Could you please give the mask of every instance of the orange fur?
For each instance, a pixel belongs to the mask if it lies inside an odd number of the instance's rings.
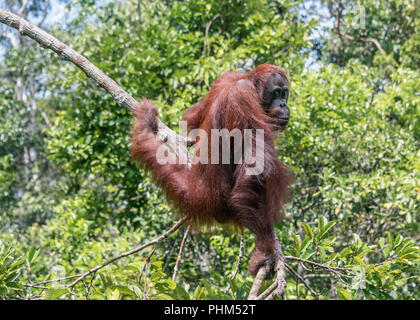
[[[288,81],[285,72],[277,66],[264,64],[247,73],[230,72],[219,77],[204,100],[186,112],[185,116],[189,129],[200,128],[208,133],[208,147],[212,144],[210,130],[225,128],[229,130],[237,128],[243,132],[244,129],[264,129],[264,171],[259,175],[245,175],[246,163],[236,164],[232,162],[228,164],[193,164],[189,170],[186,165],[180,164],[160,165],[156,159],[156,151],[162,143],[156,140],[154,133],[157,129],[156,118],[157,113],[155,105],[146,99],[140,102],[135,112],[137,122],[134,128],[131,152],[133,157],[141,162],[147,170],[151,171],[157,183],[165,192],[168,199],[182,214],[186,215],[197,225],[210,225],[215,222],[249,228],[256,236],[256,249],[251,257],[250,272],[254,273],[270,256],[275,248],[274,224],[279,221],[282,208],[288,196],[288,185],[290,181],[290,173],[286,166],[277,159],[274,144],[276,130],[271,117],[265,113],[262,106],[264,85],[271,74],[278,73]],[[198,144],[207,142],[198,140]]]

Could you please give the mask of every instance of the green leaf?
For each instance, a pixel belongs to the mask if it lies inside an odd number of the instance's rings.
[[[121,295],[118,289],[111,289],[111,287],[108,287],[105,292],[106,296],[108,300],[119,300]]]
[[[156,297],[157,300],[176,300],[171,296],[169,294],[161,293],[162,294],[158,294]]]
[[[296,249],[298,253],[300,253],[301,247],[301,241],[300,237],[294,234],[293,233],[293,237],[295,244]]]
[[[345,300],[353,300],[353,299],[348,291],[343,288],[337,288],[337,293],[340,299]]]
[[[331,221],[327,223],[323,228],[322,232],[320,234],[319,238],[322,239],[327,233],[335,224],[335,221]]]
[[[118,290],[119,293],[124,294],[135,297],[136,295],[136,293],[127,287],[119,285],[113,285],[109,288],[112,290]]]
[[[38,249],[34,246],[32,246],[27,254],[27,260],[29,264],[32,264],[39,254],[40,253],[40,249]]]
[[[16,269],[24,263],[25,263],[26,260],[23,258],[19,260],[12,264],[9,268],[9,272],[14,270]]]
[[[194,292],[193,299],[194,300],[199,300],[204,293],[205,291],[205,289],[199,285],[198,285],[195,290]]]
[[[189,300],[190,300],[190,297],[187,291],[179,284],[178,283],[174,291],[176,292],[176,295],[178,299]]]
[[[312,228],[307,224],[303,222],[300,222],[300,223],[306,234],[309,238],[313,238],[314,234]]]
[[[69,291],[67,288],[48,288],[44,293],[42,297],[42,300],[56,300],[63,295],[70,292]]]

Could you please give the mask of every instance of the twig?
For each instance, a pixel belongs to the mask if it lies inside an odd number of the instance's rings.
[[[317,263],[313,261],[297,257],[291,256],[285,256],[286,259],[293,260],[310,264],[326,269],[334,271],[347,271],[347,269],[343,268],[327,266],[327,265]]]
[[[83,286],[84,284],[85,291],[85,295],[87,300],[91,300],[90,295],[90,287],[87,286],[85,281],[83,280],[82,279]]]
[[[216,14],[210,21],[206,23],[205,29],[205,33],[204,44],[203,51],[202,55],[204,56],[207,50],[207,47],[208,33],[212,23],[219,17],[221,17],[220,14]]]
[[[302,276],[306,279],[307,278],[330,278],[331,276],[331,274],[327,273],[323,274],[309,274]]]
[[[172,246],[169,252],[170,253],[166,255],[166,258],[165,263],[162,269],[162,270],[164,273],[170,261],[171,255],[172,257],[173,252],[175,249],[177,241],[177,239],[174,239],[173,245]]]
[[[352,276],[342,273],[343,272],[348,272],[348,270],[344,268],[333,267],[321,264],[308,260],[296,257],[291,256],[287,256],[284,258],[310,264],[313,266],[315,266],[326,269],[336,275],[339,280],[345,283],[346,283],[341,277],[353,278],[352,277]]]
[[[176,231],[187,219],[187,217],[183,217],[173,226],[167,231],[163,234],[157,237],[151,241],[126,252],[116,256],[93,268],[80,275],[75,281],[65,287],[74,287],[77,283],[81,281],[89,275],[99,270],[115,261],[138,252],[152,245],[153,245],[166,238],[172,233]]]
[[[177,274],[180,262],[182,257],[182,253],[186,242],[186,239],[190,230],[191,224],[189,224],[186,229],[182,240],[180,246],[179,251],[174,269],[172,277],[172,280],[175,281],[176,279]]]
[[[36,284],[32,284],[28,285],[27,284],[23,284],[23,286],[30,288],[41,289],[49,289],[49,287],[41,286]]]
[[[241,232],[240,245],[238,259],[237,261],[235,270],[231,278],[231,280],[232,282],[235,279],[239,270],[241,262],[243,257],[244,241],[244,233],[242,229]],[[228,285],[228,286],[225,291],[226,294],[230,289],[231,287],[231,282],[229,282]]]
[[[285,264],[286,268],[293,274],[296,279],[296,281],[300,280],[307,288],[315,298],[316,299],[318,300],[319,295],[312,289],[303,277],[296,272],[287,264]]]
[[[242,229],[241,231],[240,246],[238,259],[237,261],[236,268],[232,276],[231,280],[233,280],[235,279],[240,267],[241,262],[243,257],[244,241],[244,233]]]
[[[371,43],[374,44],[379,52],[384,55],[387,55],[386,51],[384,50],[378,40],[374,38],[356,37],[346,33],[347,32],[342,31],[341,26],[341,22],[343,7],[341,3],[341,1],[338,1],[336,12],[334,12],[334,9],[332,5],[331,1],[328,1],[328,8],[331,16],[334,16],[335,19],[334,24],[334,29],[339,36],[341,40],[344,38],[349,40],[352,41],[359,41],[367,43]],[[387,64],[392,68],[396,69],[394,68],[396,67],[391,64]]]
[[[21,7],[16,13],[19,15],[22,15],[26,10],[28,2],[28,0],[23,0]]]
[[[147,273],[149,264],[147,264],[149,263],[145,264],[144,275],[144,283],[143,296],[143,300],[147,300]]]
[[[357,38],[339,30],[336,30],[338,34],[347,39],[353,41],[361,41],[367,43],[372,43],[376,46],[378,50],[381,54],[385,55],[387,54],[380,44],[378,40],[374,38],[367,38],[359,37]]]
[[[156,250],[158,246],[155,246],[147,258],[141,272],[140,273],[138,281],[139,286],[140,285],[143,274],[144,274],[147,267],[150,262],[151,258]]]
[[[48,14],[49,4],[49,0],[46,0],[44,6],[44,11],[43,16],[41,20],[38,24],[38,27],[41,27],[45,21],[46,18]]]
[[[73,275],[61,278],[54,279],[42,281],[37,283],[31,284],[26,284],[23,286],[27,287],[31,287],[36,288],[41,285],[44,284],[55,282],[63,281],[66,280],[78,277],[81,275],[79,274],[75,275]]]

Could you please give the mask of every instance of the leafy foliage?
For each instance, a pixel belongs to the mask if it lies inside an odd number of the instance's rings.
[[[183,111],[202,98],[218,75],[234,69],[247,69],[264,62],[276,64],[287,70],[292,81],[290,125],[278,140],[279,157],[294,172],[293,197],[287,209],[289,216],[276,229],[292,272],[288,273],[286,295],[290,299],[419,299],[420,262],[418,213],[420,196],[419,175],[419,122],[418,17],[415,13],[416,5],[412,0],[379,1],[343,1],[342,30],[357,40],[341,39],[332,26],[335,17],[329,17],[329,27],[320,33],[322,17],[304,15],[300,8],[313,1],[281,0],[220,1],[126,1],[123,5],[116,1],[94,1],[74,0],[68,3],[68,24],[46,25],[47,29],[87,57],[136,98],[147,96],[158,104],[161,119],[175,130]],[[79,70],[25,39],[20,39],[14,46],[3,37],[0,45],[8,51],[1,59],[0,80],[0,299],[33,298],[60,299],[246,299],[252,283],[245,266],[254,245],[252,237],[246,232],[242,265],[233,280],[238,257],[240,237],[219,227],[189,234],[176,279],[172,277],[183,232],[179,231],[157,245],[137,254],[120,259],[86,278],[72,289],[65,287],[79,274],[140,243],[145,243],[161,234],[173,224],[175,217],[161,193],[129,157],[129,133],[133,119],[129,112],[121,108]],[[352,22],[360,11],[351,10],[362,5],[366,14],[365,29],[354,28]],[[386,54],[379,53],[376,46],[359,38],[378,38]],[[331,1],[321,1],[326,13]]]

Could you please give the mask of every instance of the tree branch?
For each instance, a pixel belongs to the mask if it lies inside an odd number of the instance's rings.
[[[220,14],[216,14],[210,21],[206,23],[205,29],[205,33],[204,44],[203,51],[202,55],[205,56],[207,49],[207,45],[209,29],[210,29],[211,25],[214,21],[216,19],[221,16]]]
[[[239,253],[235,269],[231,279],[232,282],[236,277],[240,267],[242,261],[244,248],[244,232],[245,231],[241,230],[241,234],[240,243]],[[226,293],[230,290],[231,286],[231,282],[229,282],[225,292]]]
[[[28,0],[23,0],[21,7],[17,12],[17,15],[22,15],[26,10],[28,2]]]
[[[238,258],[235,270],[232,276],[231,280],[233,280],[235,279],[240,267],[241,262],[243,257],[244,241],[244,232],[242,229],[241,232],[240,245]]]
[[[186,229],[182,240],[180,246],[179,251],[174,269],[172,279],[174,282],[176,279],[177,274],[180,261],[181,261],[182,255],[183,250],[186,242],[187,237],[191,227],[191,224],[189,224]]]
[[[343,268],[327,266],[327,265],[317,263],[310,260],[305,259],[297,257],[291,256],[285,256],[286,259],[294,260],[297,261],[310,264],[326,269],[330,271],[347,271],[347,269]]]
[[[293,276],[295,277],[296,281],[296,282],[300,280],[307,288],[315,298],[317,301],[319,296],[313,289],[312,289],[303,277],[296,272],[287,264],[286,263],[286,267]]]
[[[153,245],[166,238],[172,233],[176,231],[187,219],[187,217],[183,217],[173,226],[167,231],[161,235],[157,237],[151,241],[126,252],[118,255],[91,269],[82,274],[74,281],[66,286],[69,288],[74,287],[77,283],[81,281],[89,275],[118,260],[124,257],[131,255],[140,251],[152,245]]]
[[[138,102],[115,82],[86,58],[67,45],[40,28],[30,23],[17,15],[7,11],[0,9],[0,22],[18,30],[21,35],[30,37],[37,42],[43,47],[51,50],[58,54],[61,58],[68,60],[83,71],[87,76],[95,81],[95,83],[107,91],[119,105],[127,108],[131,111],[134,111]],[[187,139],[177,134],[158,119],[158,128],[157,137],[162,141],[175,153],[180,157],[185,158],[189,160],[187,145]]]
[[[48,14],[49,4],[50,4],[49,0],[46,0],[44,6],[44,11],[43,16],[41,20],[38,24],[38,27],[41,27],[45,21],[46,18]]]
[[[331,16],[333,16],[335,20],[334,21],[334,29],[341,39],[344,38],[353,41],[359,41],[367,43],[373,43],[381,54],[386,55],[387,55],[386,51],[384,50],[377,39],[373,38],[355,37],[341,30],[341,20],[342,16],[343,8],[341,1],[338,1],[336,10],[334,13],[334,9],[331,1],[329,1],[328,4],[328,8]]]

